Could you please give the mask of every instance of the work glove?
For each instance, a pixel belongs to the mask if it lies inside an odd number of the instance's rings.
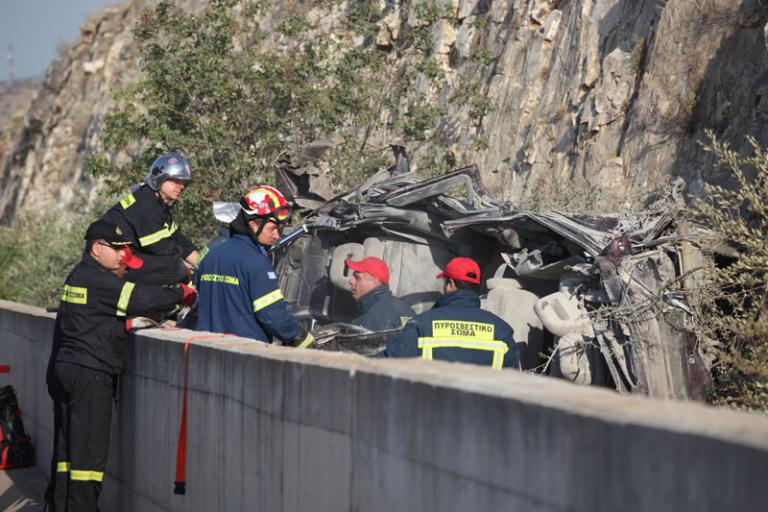
[[[126,319],[125,324],[125,328],[126,332],[131,332],[132,330],[148,328],[157,327],[159,324],[155,321],[149,318],[143,317],[135,317]]]
[[[183,293],[181,303],[187,306],[192,306],[195,302],[197,298],[197,293],[195,289],[185,284],[181,283],[179,286],[181,287]]]

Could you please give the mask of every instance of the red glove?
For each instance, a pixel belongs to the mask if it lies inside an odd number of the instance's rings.
[[[134,269],[138,269],[142,267],[144,262],[142,259],[132,253],[132,251],[129,246],[125,245],[124,248],[124,256],[121,262],[129,268]]]
[[[192,306],[195,302],[197,298],[197,293],[195,289],[183,283],[179,285],[181,288],[183,293],[181,303],[187,306]]]
[[[125,322],[125,330],[126,332],[130,332],[132,329],[133,328],[132,323],[132,319],[128,318]]]

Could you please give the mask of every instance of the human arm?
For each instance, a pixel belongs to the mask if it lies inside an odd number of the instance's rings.
[[[417,357],[421,356],[418,346],[419,329],[418,322],[414,319],[410,319],[401,332],[388,340],[386,347],[382,354],[383,357],[405,358],[410,357]]]

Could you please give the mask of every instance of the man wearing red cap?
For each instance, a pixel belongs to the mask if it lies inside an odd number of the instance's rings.
[[[375,257],[368,257],[360,261],[346,260],[346,264],[353,272],[349,281],[353,297],[357,301],[361,314],[350,323],[364,327],[372,331],[380,331],[399,328],[416,313],[402,300],[393,296],[389,287],[389,270],[386,263],[382,259]]]
[[[388,341],[384,357],[421,357],[425,359],[438,359],[490,366],[495,369],[506,367],[519,368],[518,356],[512,329],[502,318],[480,308],[479,287],[481,273],[478,265],[473,259],[460,257],[451,260],[437,277],[444,280],[444,294],[435,304],[432,309],[414,317],[407,323],[403,331]]]

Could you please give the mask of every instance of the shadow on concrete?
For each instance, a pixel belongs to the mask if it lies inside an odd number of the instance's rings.
[[[32,511],[36,512],[42,510],[44,505],[44,496],[47,483],[46,477],[35,467],[29,467],[5,470],[0,470],[0,510],[7,512]]]

